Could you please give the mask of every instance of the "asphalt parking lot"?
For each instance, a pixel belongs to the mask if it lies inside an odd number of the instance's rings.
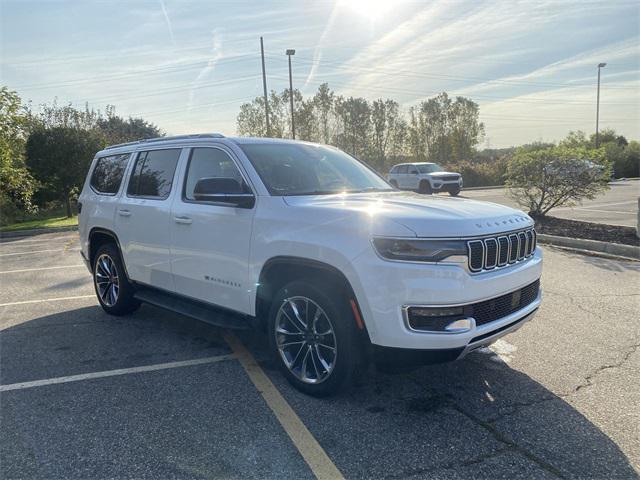
[[[458,478],[637,478],[640,471],[640,321],[640,263],[579,255],[545,247],[544,300],[536,319],[487,349],[473,353],[463,361],[392,375],[371,370],[350,392],[328,399],[313,399],[293,390],[273,367],[260,334],[233,334],[146,305],[130,317],[112,318],[103,313],[94,297],[90,276],[81,263],[76,232],[0,240],[0,477],[7,478],[232,478]]]
[[[572,207],[559,207],[552,210],[549,215],[561,218],[598,223],[634,227],[637,223],[638,201],[640,194],[640,179],[610,182],[610,189],[593,200],[585,200],[579,205]],[[498,203],[514,207],[520,208],[508,195],[504,188],[477,190],[463,190],[461,196],[474,199]]]

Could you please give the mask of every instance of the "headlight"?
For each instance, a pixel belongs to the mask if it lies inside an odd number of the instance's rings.
[[[453,261],[451,257],[467,255],[467,248],[465,240],[435,240],[374,238],[373,243],[376,250],[383,257],[392,260],[398,260],[422,262],[440,262],[446,259]]]

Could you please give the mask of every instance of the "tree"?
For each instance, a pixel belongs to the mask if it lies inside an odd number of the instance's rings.
[[[507,184],[510,195],[534,217],[543,217],[554,207],[576,204],[583,199],[591,199],[608,188],[607,181],[610,175],[610,165],[604,158],[603,150],[588,149],[584,147],[571,147],[561,145],[532,151],[518,149],[507,165]]]
[[[339,97],[336,100],[336,113],[339,120],[340,127],[335,139],[336,146],[349,153],[359,158],[365,158],[370,151],[371,125],[371,109],[366,99],[350,97],[346,99]]]
[[[284,94],[279,94],[272,90],[269,96],[269,110],[270,132],[267,133],[265,115],[265,103],[263,97],[257,97],[249,103],[242,104],[236,120],[238,134],[242,136],[284,138],[287,122],[285,115],[285,104],[283,100]]]
[[[2,216],[2,224],[10,223],[15,216],[21,212],[32,212],[35,208],[31,201],[35,188],[35,183],[33,178],[25,167],[24,160],[24,148],[28,125],[28,116],[22,105],[21,99],[16,93],[3,86],[0,90],[0,184],[2,188],[0,192],[0,212]]]
[[[115,106],[108,106],[106,110],[106,118],[100,116],[96,123],[97,129],[101,131],[105,138],[108,144],[115,144],[164,136],[164,133],[155,125],[140,118],[131,118],[125,119],[115,114]]]
[[[105,139],[97,130],[84,130],[67,126],[58,126],[50,128],[38,128],[30,134],[26,144],[26,164],[42,185],[64,202],[67,216],[72,217],[70,197],[73,190],[81,187],[94,154],[105,146]]]
[[[444,92],[435,97],[423,102],[410,110],[410,148],[418,160],[428,160],[433,162],[446,163],[469,159],[484,136],[484,126],[479,120],[479,106],[471,100],[460,96],[453,100]]]
[[[372,103],[371,110],[372,134],[372,148],[375,161],[375,167],[382,171],[384,170],[388,154],[391,149],[397,149],[397,146],[392,146],[393,142],[399,141],[401,137],[396,136],[396,132],[400,119],[399,106],[397,102],[389,99],[385,100],[379,99]]]
[[[327,83],[324,83],[319,86],[318,91],[313,98],[314,106],[319,123],[319,136],[322,143],[328,144],[332,143],[333,138],[335,131],[335,125],[332,129],[332,123],[335,123],[335,94],[330,89]]]

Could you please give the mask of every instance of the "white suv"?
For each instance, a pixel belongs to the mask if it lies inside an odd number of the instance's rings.
[[[216,133],[142,141],[110,147],[96,154],[81,193],[79,224],[82,256],[92,274],[98,299],[105,311],[117,316],[132,312],[144,301],[220,326],[240,328],[257,327],[266,330],[272,350],[289,382],[304,392],[320,396],[336,391],[371,359],[379,363],[454,361],[514,330],[531,318],[541,302],[540,278],[543,260],[529,216],[501,205],[447,197],[429,197],[396,190],[370,168],[335,148],[307,143],[274,139],[226,138]]]
[[[425,162],[419,162],[415,163],[407,163],[394,165],[388,175],[389,183],[395,187],[400,189],[417,191],[421,193],[429,194],[437,192],[447,192],[452,196],[457,196],[461,191],[463,184],[462,176],[458,173],[445,171],[438,164]]]

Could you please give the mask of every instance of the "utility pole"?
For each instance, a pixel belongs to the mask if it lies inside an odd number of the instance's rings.
[[[294,112],[294,103],[293,96],[292,77],[291,56],[295,55],[295,49],[287,49],[286,54],[288,57],[289,74],[290,94],[291,119],[292,138],[295,140],[295,133]]]
[[[598,66],[597,90],[597,99],[596,122],[596,132],[595,145],[597,149],[599,146],[599,110],[600,90],[600,86],[601,68],[604,68],[606,65],[606,63],[599,63]]]
[[[264,52],[263,41],[263,37],[260,37],[261,56],[262,64],[262,68],[263,86],[265,106],[266,126],[266,133],[267,137],[271,137],[270,131],[269,110],[268,101],[268,97],[266,80],[265,65]]]

